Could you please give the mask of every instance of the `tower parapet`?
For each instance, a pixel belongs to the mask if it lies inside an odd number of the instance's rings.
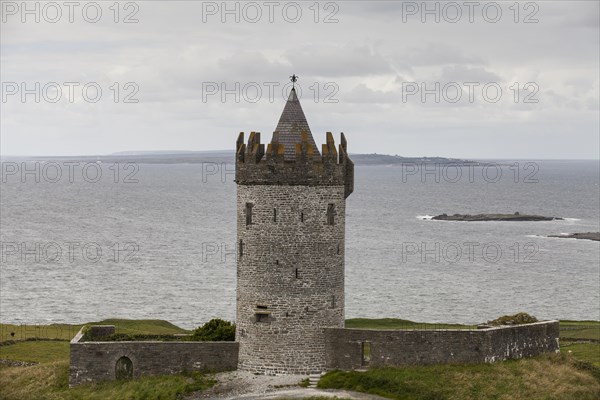
[[[286,150],[285,145],[279,142],[279,132],[274,131],[272,142],[268,144],[265,153],[265,145],[260,142],[260,132],[251,132],[247,143],[244,142],[244,132],[240,132],[237,140],[236,159],[236,183],[240,185],[296,185],[319,186],[344,186],[344,195],[346,199],[353,191],[354,171],[354,165],[347,153],[347,142],[345,136],[342,132],[338,151],[336,147],[332,133],[327,131],[326,143],[322,145],[322,154],[319,154],[309,140],[309,132],[300,132],[300,142],[295,144],[295,159],[285,159]]]

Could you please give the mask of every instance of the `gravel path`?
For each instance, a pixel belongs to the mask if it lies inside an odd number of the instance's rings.
[[[196,393],[186,399],[236,399],[243,395],[249,394],[260,395],[277,390],[289,389],[298,385],[303,379],[307,379],[309,376],[297,375],[286,375],[274,376],[256,375],[252,373],[244,371],[232,371],[228,372],[217,373],[212,377],[218,381],[214,387],[206,391]]]
[[[285,375],[275,376],[255,375],[249,372],[241,371],[221,372],[213,376],[218,382],[214,387],[206,391],[194,393],[185,400],[213,399],[218,400],[226,399],[233,400],[299,399],[314,396],[321,396],[341,399],[364,400],[379,400],[384,398],[365,394],[339,390],[325,390],[310,388],[302,388],[297,386],[301,381],[308,378],[308,376],[298,375]]]

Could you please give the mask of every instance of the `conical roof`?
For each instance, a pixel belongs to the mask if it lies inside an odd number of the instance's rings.
[[[313,154],[318,155],[320,154],[316,145],[305,116],[296,93],[295,88],[292,88],[290,94],[275,130],[279,135],[279,144],[284,144],[284,160],[295,160],[296,156],[296,144],[301,143],[301,133],[306,131],[308,138],[308,144],[312,145],[313,149]]]

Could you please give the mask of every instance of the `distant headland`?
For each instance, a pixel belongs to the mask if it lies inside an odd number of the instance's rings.
[[[432,217],[433,220],[454,221],[542,221],[563,220],[563,218],[557,217],[549,217],[536,215],[522,214],[516,212],[513,214],[476,214],[472,215],[468,214],[457,214],[451,215],[443,214]]]
[[[82,162],[122,163],[127,162],[134,162],[140,164],[199,164],[208,162],[219,163],[233,163],[235,156],[234,152],[221,150],[209,151],[188,151],[169,150],[165,151],[133,151],[119,152],[106,155],[66,156],[34,156],[2,157],[8,159],[17,159],[21,161],[38,160],[64,160]],[[481,164],[480,162],[463,159],[440,157],[435,156],[409,157],[373,153],[371,154],[349,154],[356,165],[400,165],[404,164],[471,165],[476,166]]]
[[[561,235],[550,235],[547,237],[558,238],[581,239],[588,240],[596,241],[600,241],[600,232],[586,232],[584,233],[573,233]]]

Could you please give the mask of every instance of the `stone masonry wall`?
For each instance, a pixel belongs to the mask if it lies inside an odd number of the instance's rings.
[[[344,253],[345,207],[344,186],[266,185],[237,185],[237,221],[238,243],[236,340],[240,343],[239,368],[260,373],[309,373],[325,370],[325,339],[323,327],[344,327]],[[334,205],[334,225],[327,224],[327,211],[330,204]],[[246,225],[246,203],[252,204],[252,224]]]
[[[117,362],[122,356],[131,359],[134,378],[146,375],[157,375],[174,374],[186,371],[216,371],[233,370],[237,368],[238,352],[238,343],[233,342],[80,342],[81,332],[70,343],[70,387],[85,383],[115,380]]]
[[[559,321],[546,321],[532,324],[475,330],[370,330],[337,328],[339,329],[326,329],[327,369],[342,369],[346,370],[370,367],[455,363],[480,363],[522,358],[559,350]],[[370,360],[362,355],[365,341],[370,349]]]
[[[549,352],[557,352],[559,349],[559,321],[550,321],[509,327],[498,327],[483,330],[485,334],[485,351],[487,354],[483,362],[492,362],[510,359],[517,359],[530,357]]]

